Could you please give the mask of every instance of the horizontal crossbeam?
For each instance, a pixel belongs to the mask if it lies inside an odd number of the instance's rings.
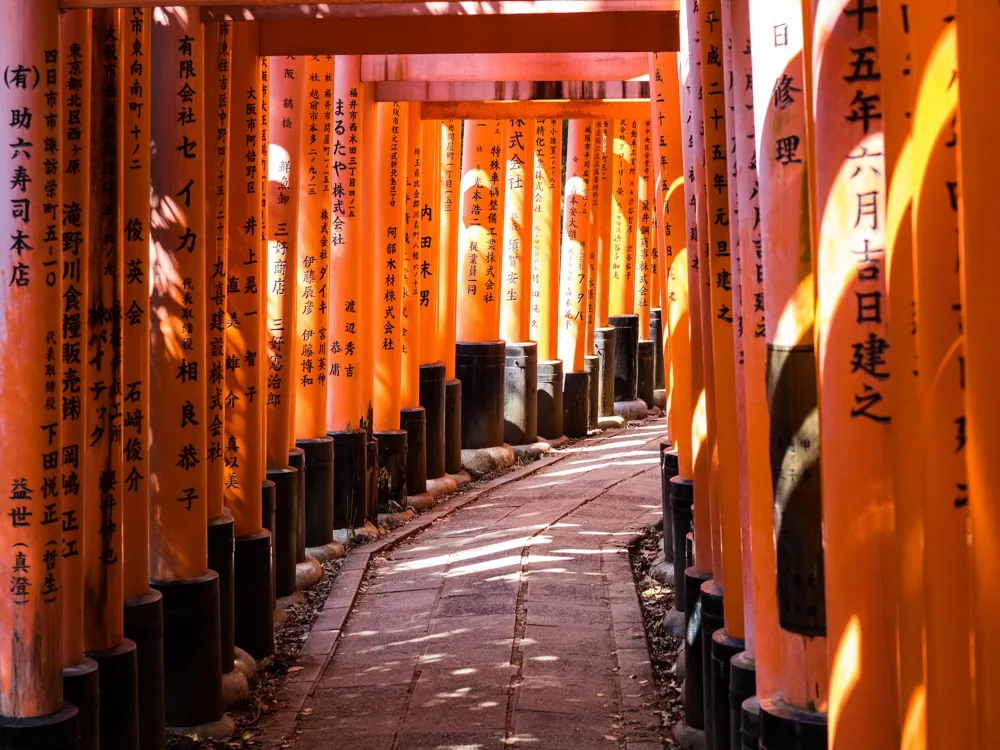
[[[648,56],[643,53],[588,53],[547,53],[495,54],[365,55],[362,60],[362,79],[366,81],[414,81],[437,82],[470,81],[611,81],[648,80]]]
[[[374,84],[376,101],[442,102],[447,101],[511,100],[516,101],[545,100],[581,100],[636,99],[649,100],[649,84],[645,82],[617,81],[559,81],[433,82],[399,81],[395,82],[378,82]]]
[[[567,119],[621,119],[643,121],[651,118],[651,109],[649,99],[592,101],[580,100],[516,101],[472,101],[428,102],[421,105],[421,118],[427,120],[469,119],[478,120],[542,119],[546,118]]]

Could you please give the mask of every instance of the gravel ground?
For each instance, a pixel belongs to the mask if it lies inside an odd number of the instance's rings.
[[[656,688],[660,703],[661,735],[665,748],[679,748],[671,734],[672,727],[683,718],[681,682],[673,673],[684,639],[664,635],[662,624],[665,616],[673,607],[673,585],[664,585],[648,574],[656,562],[662,562],[662,531],[646,532],[639,544],[631,550],[631,562],[642,609]]]

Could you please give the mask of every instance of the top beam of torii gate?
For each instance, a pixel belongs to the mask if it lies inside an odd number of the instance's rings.
[[[390,0],[383,2],[345,2],[341,0],[319,4],[306,4],[289,0],[261,0],[239,4],[228,0],[175,0],[171,3],[153,0],[61,0],[61,9],[171,5],[199,9],[206,20],[259,20],[261,55],[354,54],[599,53],[670,51],[678,50],[678,0],[498,0],[491,2],[411,2],[407,0]]]

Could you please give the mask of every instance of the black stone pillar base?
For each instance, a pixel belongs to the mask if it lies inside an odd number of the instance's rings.
[[[151,589],[144,596],[127,599],[124,604],[124,635],[136,644],[137,654],[138,682],[139,745],[142,750],[160,750],[165,744],[164,717],[164,705],[163,622],[162,597],[159,592]]]
[[[58,713],[40,717],[22,719],[0,716],[0,750],[77,750],[82,747],[77,707],[66,702]]]
[[[406,464],[407,478],[407,495],[419,495],[425,493],[427,489],[426,451],[426,413],[423,407],[401,409],[400,418],[400,426],[407,434],[407,460]]]
[[[740,738],[741,744],[734,746],[739,750],[759,750],[760,724],[761,707],[757,695],[744,701],[741,707],[741,731]]]
[[[305,506],[306,498],[305,453],[303,449],[297,447],[289,452],[289,466],[297,470],[297,491],[294,497],[296,504],[295,518],[296,526],[296,553],[295,562],[301,562],[305,560],[306,537],[305,539],[306,519]]]
[[[305,542],[307,548],[323,546],[333,540],[334,469],[334,451],[333,440],[327,436],[316,438],[297,440],[295,444],[305,452],[306,472],[305,483],[306,487],[305,506],[306,519]]]
[[[139,746],[138,677],[136,644],[125,638],[122,643],[112,648],[86,654],[98,664],[100,715],[100,747],[105,748],[121,748],[125,750],[137,750]]]
[[[639,399],[645,402],[648,408],[653,408],[654,386],[654,342],[650,340],[639,340],[638,345],[637,382],[637,395]]]
[[[274,531],[276,523],[276,485],[272,480],[266,479],[262,482],[261,492],[262,510],[262,528],[271,533],[271,554],[270,575],[271,607],[273,612],[276,605],[276,579],[275,570],[276,560],[275,537]],[[236,659],[238,667],[239,653]]]
[[[400,512],[406,509],[407,487],[406,477],[408,446],[407,434],[403,429],[394,431],[378,431],[374,433],[378,443],[378,485],[377,493],[379,514]]]
[[[584,366],[585,370],[589,375],[589,429],[593,430],[597,429],[599,425],[600,407],[600,358],[596,355],[586,355],[584,358]]]
[[[332,431],[328,433],[334,443],[334,529],[355,529],[363,527],[366,521],[367,471],[367,457],[368,435],[363,429],[351,431]]]
[[[295,574],[297,561],[298,517],[299,504],[297,497],[300,485],[298,470],[292,468],[267,470],[266,477],[275,484],[274,524],[271,530],[274,561],[273,565],[275,593],[276,599],[286,596],[296,591]]]
[[[796,708],[778,698],[765,698],[760,701],[760,729],[759,746],[760,750],[827,750],[827,714]]]
[[[229,509],[224,509],[223,514],[217,518],[208,520],[208,566],[218,574],[220,616],[221,658],[220,668],[223,674],[232,671],[234,662],[234,541],[234,519]]]
[[[426,412],[426,475],[428,479],[438,479],[446,474],[445,452],[446,448],[445,411],[445,367],[442,362],[420,365],[419,386],[419,402]]]
[[[685,664],[684,697],[684,720],[687,725],[696,729],[704,730],[706,726],[704,687],[709,676],[705,673],[702,653],[704,636],[701,600],[702,584],[711,580],[711,572],[689,567],[684,572],[684,582],[686,602],[685,621],[687,636],[684,652]],[[711,635],[707,637],[710,642]]]
[[[679,472],[678,454],[672,447],[672,441],[664,437],[660,442],[661,494],[661,505],[663,521],[663,548],[665,561],[674,564],[673,518],[670,503],[670,482]]]
[[[615,397],[616,342],[617,330],[613,327],[595,328],[594,353],[599,359],[599,417],[615,417],[614,407]]]
[[[63,686],[64,700],[75,707],[78,712],[74,724],[78,726],[80,735],[79,745],[71,746],[83,750],[100,750],[100,697],[98,667],[97,662],[87,656],[79,664],[63,669]],[[0,716],[0,725],[6,719]],[[6,744],[0,743],[0,747],[6,748]]]
[[[675,607],[680,612],[687,612],[687,595],[688,589],[685,583],[685,572],[689,564],[687,552],[687,536],[691,531],[693,524],[694,485],[692,480],[677,476],[670,480],[670,509],[672,518],[673,550],[675,577],[674,581]]]
[[[586,437],[590,428],[590,374],[585,371],[565,373],[563,385],[563,433],[570,438],[579,438]]]
[[[164,657],[165,715],[169,727],[193,727],[215,725],[223,719],[219,593],[219,575],[213,570],[208,570],[203,576],[175,581],[153,581],[150,585],[162,594],[164,621],[163,653]]]
[[[745,649],[744,640],[729,636],[723,628],[719,628],[713,635],[711,647],[711,690],[712,696],[711,713],[708,722],[710,726],[711,746],[719,750],[730,750],[731,734],[730,684],[731,678],[731,660]]]
[[[732,657],[730,664],[729,697],[730,735],[728,747],[740,750],[742,733],[742,707],[745,701],[756,694],[756,672],[754,660],[748,657],[745,651],[739,653]]]
[[[463,395],[461,413],[461,449],[475,449],[496,447],[503,444],[504,426],[504,397],[505,341],[488,342],[457,342],[456,347],[456,378],[462,382]]]
[[[538,437],[545,439],[556,439],[562,436],[564,428],[563,423],[564,410],[563,405],[563,362],[559,360],[538,361],[537,390]]]
[[[648,335],[649,339],[653,341],[654,351],[654,370],[653,375],[654,389],[664,390],[666,386],[666,378],[664,354],[664,330],[662,308],[653,308],[650,312],[650,323]]]
[[[446,438],[445,457],[447,474],[457,474],[462,471],[462,461],[461,457],[462,445],[462,418],[463,388],[460,380],[454,379],[446,382],[445,401],[445,428]]]
[[[248,653],[257,661],[274,654],[272,593],[270,589],[272,577],[271,562],[272,537],[269,531],[263,530],[256,534],[235,538],[235,640],[239,647]]]
[[[626,402],[635,401],[638,397],[638,359],[639,333],[638,329],[639,319],[637,315],[618,315],[609,317],[609,324],[616,328],[615,349],[615,365],[614,398],[615,402]]]
[[[534,443],[537,438],[538,430],[537,376],[538,372],[537,344],[532,341],[506,344],[504,424],[504,441],[511,446]]]
[[[714,578],[702,583],[700,600],[701,606],[701,646],[703,699],[707,745],[708,750],[715,750],[714,739],[714,707],[712,651],[715,633],[724,628],[723,590]]]

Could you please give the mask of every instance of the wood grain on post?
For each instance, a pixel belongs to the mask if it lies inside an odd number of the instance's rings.
[[[531,262],[532,212],[532,198],[534,190],[533,143],[536,121],[514,118],[507,122],[505,153],[506,172],[502,250],[503,254],[500,311],[500,338],[510,343],[530,341]]]

